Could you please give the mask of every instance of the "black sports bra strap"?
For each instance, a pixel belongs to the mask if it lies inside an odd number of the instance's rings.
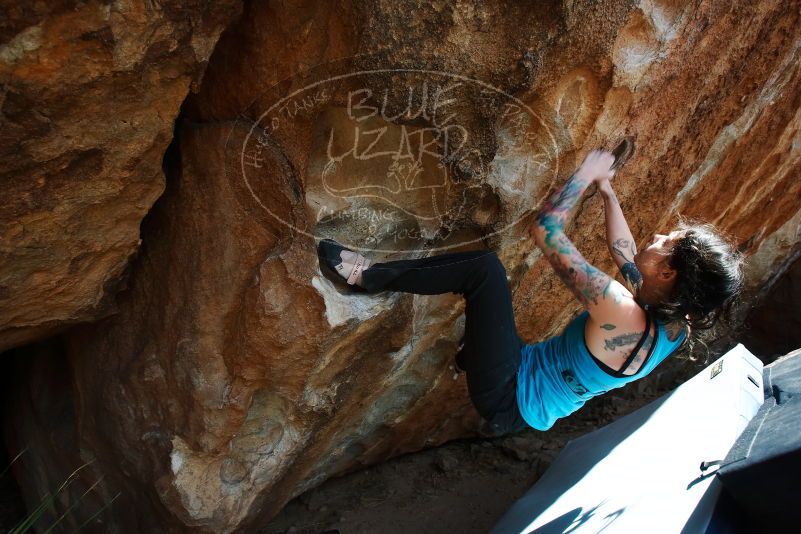
[[[644,332],[642,336],[622,367],[619,372],[623,374],[624,372],[631,364],[647,338],[650,332],[651,324],[651,320],[650,313],[646,309],[646,326]],[[653,349],[653,342],[651,347]]]

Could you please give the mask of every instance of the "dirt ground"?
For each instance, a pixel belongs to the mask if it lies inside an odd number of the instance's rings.
[[[398,457],[367,469],[329,480],[289,502],[259,534],[401,534],[464,534],[488,532],[518,498],[530,489],[568,441],[599,428],[598,411],[594,411],[594,420],[577,417],[559,422],[546,433],[531,430],[496,438],[457,440],[438,447]],[[598,407],[612,419],[623,414],[613,406]],[[632,411],[635,407],[629,404],[625,412]]]
[[[530,454],[514,454],[515,449],[525,452],[526,444],[536,445],[539,440],[532,432],[524,432],[513,438],[509,438],[455,441],[437,448],[402,456],[370,468],[330,480],[290,502],[274,520],[260,534],[294,533],[298,534],[343,533],[452,533],[487,532],[517,498],[523,495],[539,477],[557,451],[553,449],[534,451]]]
[[[259,534],[467,534],[488,532],[519,497],[525,494],[535,483],[568,441],[602,427],[658,398],[698,372],[704,365],[678,361],[667,361],[659,372],[615,391],[589,400],[580,410],[568,417],[560,420],[546,432],[530,430],[501,437],[452,441],[441,446],[398,457],[366,469],[328,480],[291,501]]]

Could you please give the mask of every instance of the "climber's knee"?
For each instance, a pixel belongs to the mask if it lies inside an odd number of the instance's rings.
[[[500,260],[496,252],[490,251],[484,255],[480,257],[480,265],[485,268],[494,269],[499,266],[503,268],[502,262]]]
[[[496,252],[492,251],[485,258],[485,265],[487,269],[488,273],[505,278],[506,278],[506,271],[504,266],[502,262],[498,256]]]
[[[487,281],[496,279],[506,281],[506,271],[497,255],[493,250],[478,258],[474,263],[473,261],[471,281],[468,290],[487,286]]]
[[[506,271],[505,268],[502,262],[498,256],[497,253],[493,252],[492,254],[493,262],[505,275]]]

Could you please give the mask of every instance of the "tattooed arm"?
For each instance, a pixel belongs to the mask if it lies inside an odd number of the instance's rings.
[[[564,227],[573,208],[587,187],[605,173],[612,161],[611,154],[606,153],[607,158],[591,153],[579,169],[564,184],[551,195],[538,214],[531,231],[536,243],[563,282],[590,313],[585,330],[585,340],[593,355],[614,369],[620,369],[627,357],[643,334],[645,323],[645,313],[637,304],[631,291],[588,262],[564,233]],[[642,354],[630,365],[637,371],[642,360]]]
[[[576,248],[564,232],[564,227],[573,208],[587,187],[601,175],[602,177],[613,161],[611,154],[593,150],[578,170],[559,188],[552,194],[538,214],[531,231],[537,245],[541,250],[560,278],[590,313],[592,319],[600,325],[612,326],[619,313],[626,311],[634,304],[631,292],[606,274],[589,263]]]
[[[634,261],[634,256],[637,252],[636,245],[615,193],[608,179],[598,181],[599,191],[604,199],[607,245],[610,253],[618,267],[630,291],[635,295],[639,292],[642,282],[641,275]]]

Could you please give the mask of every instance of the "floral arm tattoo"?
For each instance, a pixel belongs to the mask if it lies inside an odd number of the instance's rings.
[[[586,308],[599,304],[600,299],[609,297],[612,280],[608,275],[587,262],[563,231],[570,212],[589,185],[590,181],[574,174],[564,184],[551,195],[537,216],[536,222],[539,231],[543,236],[539,244],[544,254],[560,278]],[[612,295],[617,303],[619,295]]]

